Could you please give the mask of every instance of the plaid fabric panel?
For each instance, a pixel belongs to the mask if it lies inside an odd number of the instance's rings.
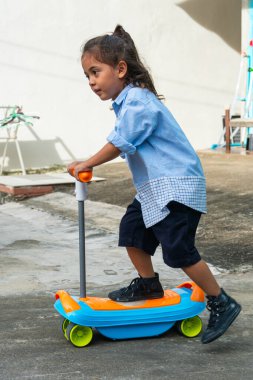
[[[201,212],[206,213],[206,185],[204,177],[186,176],[184,177],[164,177],[152,180],[142,185],[137,188],[137,199],[141,204],[144,222],[147,228],[157,223],[163,219],[170,213],[166,205],[171,201],[176,201]]]

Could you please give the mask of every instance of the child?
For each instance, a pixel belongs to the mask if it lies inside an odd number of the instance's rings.
[[[200,161],[183,132],[171,114],[161,101],[149,73],[143,65],[131,37],[119,24],[112,35],[104,35],[90,40],[84,45],[81,59],[83,68],[92,90],[103,100],[113,99],[112,105],[117,118],[115,128],[107,138],[108,142],[101,150],[84,162],[76,161],[67,166],[70,174],[73,169],[76,179],[80,171],[86,171],[120,156],[126,159],[132,175],[137,194],[133,202],[129,205],[120,225],[119,246],[125,246],[129,256],[139,275],[126,287],[109,293],[109,298],[119,302],[126,302],[163,297],[164,292],[159,280],[158,274],[154,272],[151,258],[159,244],[161,244],[164,262],[171,267],[180,268],[199,286],[203,289],[207,296],[207,308],[211,312],[208,326],[202,337],[202,343],[208,343],[216,339],[225,332],[240,312],[241,306],[220,288],[207,265],[201,258],[195,246],[195,235],[201,214],[206,212],[206,195],[205,180]]]

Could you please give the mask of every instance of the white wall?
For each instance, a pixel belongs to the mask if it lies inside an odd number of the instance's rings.
[[[83,158],[90,155],[102,146],[114,123],[114,114],[110,109],[110,102],[102,102],[90,90],[80,64],[80,48],[83,42],[92,37],[112,31],[117,23],[121,23],[134,39],[141,55],[151,69],[158,91],[166,96],[166,103],[179,122],[195,148],[207,148],[218,141],[221,130],[221,117],[225,107],[232,99],[239,67],[240,33],[240,0],[189,0],[185,1],[173,0],[91,0],[0,0],[0,105],[23,104],[24,113],[36,113],[42,118],[32,127],[41,140],[36,141],[30,131],[23,127],[19,134],[26,167],[36,167],[61,163],[72,159],[62,146],[62,142],[76,158]],[[5,170],[18,166],[14,147],[9,150],[9,159]],[[0,143],[0,150],[4,144]],[[0,130],[1,137],[4,131]]]

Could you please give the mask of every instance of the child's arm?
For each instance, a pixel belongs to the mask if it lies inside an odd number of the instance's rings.
[[[112,144],[108,142],[105,146],[94,155],[87,160],[82,162],[78,161],[76,161],[68,165],[67,169],[70,174],[71,174],[74,169],[74,175],[78,180],[78,173],[84,171],[91,171],[95,165],[96,166],[97,166],[109,161],[110,161],[117,157],[121,154],[121,151]]]

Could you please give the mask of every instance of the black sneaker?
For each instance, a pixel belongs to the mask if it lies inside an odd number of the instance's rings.
[[[109,293],[108,296],[110,299],[119,302],[130,302],[151,299],[155,299],[164,297],[164,292],[162,286],[160,282],[158,273],[155,273],[155,277],[151,278],[145,278],[139,277],[132,280],[129,286],[120,289]]]
[[[239,314],[241,310],[241,305],[237,303],[234,299],[227,295],[223,289],[221,289],[221,293],[218,297],[211,296],[207,296],[208,301],[207,304],[207,309],[211,312],[209,322],[207,327],[201,338],[202,343],[209,343],[222,336]]]

